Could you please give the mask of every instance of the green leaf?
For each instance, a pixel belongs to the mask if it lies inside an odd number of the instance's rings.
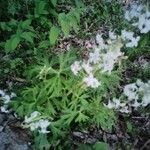
[[[19,115],[19,116],[23,117],[24,113],[24,109],[23,105],[21,105],[15,110]]]
[[[45,109],[46,113],[49,115],[55,115],[56,113],[55,109],[51,102],[49,100],[47,103],[47,107],[46,105],[47,109]]]
[[[20,38],[17,36],[12,36],[11,39],[7,40],[5,44],[5,52],[8,53],[14,51],[17,47],[20,41]]]
[[[34,12],[35,10],[35,16],[37,16],[37,17],[42,14],[48,14],[48,13],[45,9],[45,8],[47,4],[45,1],[37,1],[36,4]]]
[[[49,41],[47,40],[40,42],[38,48],[43,48],[47,49],[50,45]]]
[[[93,150],[90,145],[82,144],[81,143],[77,149],[78,150]]]
[[[57,4],[57,0],[51,0],[52,5],[53,5],[55,8]]]
[[[35,35],[31,32],[23,32],[21,35],[21,37],[31,43],[33,43],[33,37]]]
[[[47,139],[47,135],[45,134],[39,134],[39,135],[35,137],[35,143],[36,149],[42,150],[46,149],[44,150],[48,150],[50,146],[50,144]]]
[[[32,20],[28,19],[24,21],[23,21],[21,25],[22,28],[25,29],[23,28],[28,28],[31,23],[31,21]]]
[[[70,124],[76,117],[78,113],[77,111],[71,111],[73,110],[69,111],[71,110],[65,110],[63,115],[61,116],[61,120],[62,120],[64,124],[69,125],[70,125]]]
[[[76,17],[75,18],[74,14],[70,13],[69,15],[68,13],[68,18],[70,22],[70,26],[73,27],[74,31],[77,33],[79,29],[78,23]]]
[[[80,112],[79,111],[77,118],[76,117],[75,122],[80,122],[78,123],[84,122],[89,119],[89,117]]]
[[[77,7],[84,7],[84,3],[80,0],[75,0],[75,3]]]
[[[62,30],[66,38],[67,37],[68,37],[70,30],[70,23],[67,18],[65,13],[60,13],[58,17]]]
[[[78,23],[80,23],[80,14],[77,10],[72,12],[76,18]]]
[[[5,46],[5,52],[8,53],[11,51],[11,39],[10,39],[6,41]]]
[[[17,47],[20,41],[20,38],[17,36],[15,36],[11,41],[11,46],[12,50],[15,50]]]
[[[50,44],[53,45],[54,45],[58,37],[59,33],[59,28],[58,28],[55,26],[53,26],[50,31],[49,36]]]
[[[109,148],[108,144],[103,142],[98,142],[93,146],[94,150],[108,150]]]

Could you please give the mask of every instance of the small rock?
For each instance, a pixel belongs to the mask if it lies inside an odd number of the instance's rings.
[[[4,114],[0,114],[0,125],[2,125],[4,120],[5,120],[5,115]]]

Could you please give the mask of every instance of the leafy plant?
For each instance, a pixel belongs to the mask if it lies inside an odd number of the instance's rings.
[[[63,5],[63,1],[51,0],[36,0],[32,1],[28,0],[24,1],[19,1],[9,0],[11,1],[6,1],[2,3],[1,7],[5,7],[7,9],[1,9],[1,14],[8,14],[8,15],[3,18],[3,15],[0,23],[0,31],[1,35],[0,44],[0,50],[2,51],[1,62],[0,67],[3,68],[1,72],[1,76],[3,79],[8,77],[13,71],[13,75],[17,77],[24,78],[22,71],[25,70],[32,64],[36,64],[36,60],[40,59],[41,55],[47,55],[57,42],[59,38],[64,36],[67,37],[74,31],[77,33],[79,29],[80,21],[80,17],[83,11],[83,8],[75,3],[71,3],[71,9],[60,9],[59,6]],[[13,65],[13,67],[10,67],[12,62],[11,59],[17,63],[19,58],[24,65]],[[80,1],[78,0],[75,2]]]
[[[65,54],[63,53],[58,56],[50,58],[44,58],[38,63],[40,64],[35,66],[31,67],[27,73],[26,71],[28,77],[33,81],[33,85],[23,90],[20,95],[13,103],[13,107],[17,113],[21,116],[30,115],[34,111],[40,112],[45,116],[47,116],[53,119],[50,126],[52,134],[50,138],[58,140],[58,138],[60,135],[60,131],[64,131],[66,135],[69,132],[67,131],[74,123],[78,125],[83,124],[87,124],[91,123],[103,128],[105,130],[111,130],[113,125],[115,124],[115,115],[112,111],[107,108],[103,106],[101,100],[98,98],[103,97],[102,93],[96,93],[90,89],[87,89],[85,85],[81,81],[82,77],[72,78],[72,74],[70,66],[75,59],[73,51],[69,53]],[[93,94],[95,98],[91,98]],[[109,92],[106,89],[105,93]],[[54,146],[51,142],[50,145]]]

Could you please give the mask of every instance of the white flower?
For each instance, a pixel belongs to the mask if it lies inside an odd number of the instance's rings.
[[[39,125],[39,123],[37,122],[32,122],[34,123],[30,123],[29,126],[31,131],[33,131],[37,129],[38,129]]]
[[[150,105],[150,92],[149,94],[145,94],[142,99],[142,106],[146,107],[149,103]]]
[[[148,33],[150,30],[150,17],[149,19],[150,15],[150,12],[147,11],[145,14],[140,15],[138,24],[138,28],[139,28],[141,33]]]
[[[122,113],[130,113],[130,112],[127,106],[126,107],[122,107],[121,109],[118,110]]]
[[[100,64],[100,68],[102,68],[102,72],[108,72],[110,74],[113,69],[115,62],[114,55],[116,54],[109,52],[111,53],[107,53],[103,55],[103,62],[104,63]]]
[[[110,45],[109,45],[107,53],[103,54],[102,57],[102,62],[99,66],[101,70],[102,68],[102,72],[108,72],[108,74],[111,74],[112,69],[113,71],[114,65],[119,59],[119,57],[123,55],[124,54],[120,51],[122,46],[123,46],[123,45],[120,40],[118,40],[114,42]]]
[[[25,124],[24,126],[27,127],[29,127],[31,131],[33,131],[37,129],[40,129],[38,131],[41,133],[46,134],[44,133],[49,133],[49,131],[47,131],[47,127],[51,124],[50,123],[47,119],[41,119],[37,118],[40,114],[39,112],[35,111],[32,113],[31,113],[30,117],[25,116],[25,122],[24,120]],[[35,119],[36,118],[36,121]]]
[[[89,62],[85,62],[87,63],[83,62],[82,65],[83,68],[87,74],[91,74],[93,69],[91,65],[90,66]]]
[[[129,11],[127,10],[125,13],[125,19],[129,21],[131,21],[131,19],[132,19]]]
[[[98,34],[96,36],[96,41],[99,45],[100,44],[104,43],[104,41],[102,37],[102,35]]]
[[[91,73],[89,76],[84,78],[83,81],[84,82],[85,82],[88,87],[96,88],[101,85],[100,84],[100,83],[96,78],[95,79]]]
[[[77,75],[81,69],[82,69],[80,65],[80,61],[76,61],[71,65],[71,69],[75,76],[76,75]]]
[[[131,106],[136,108],[140,106],[141,106],[141,102],[140,104],[136,99],[132,105],[131,103]]]
[[[132,39],[134,34],[133,32],[129,32],[125,30],[123,30],[122,29],[121,34],[122,39],[126,40],[127,39]]]
[[[100,47],[98,48],[103,49],[104,49],[108,46],[106,46],[102,37],[102,35],[98,34],[96,36],[96,42]]]
[[[126,105],[126,103],[122,103],[121,104],[120,99],[113,98],[113,99],[111,102],[109,99],[107,106],[105,103],[104,106],[110,109],[114,108],[120,111],[120,108],[122,112],[123,110],[123,109]]]
[[[122,35],[121,36],[123,40],[128,41],[128,43],[126,43],[126,47],[137,47],[138,45],[138,41],[139,43],[140,37],[139,36],[135,37],[134,38],[134,33],[133,32],[129,32],[125,30],[122,30]]]
[[[135,16],[135,18],[139,16],[140,15],[142,10],[143,10],[143,6],[135,3],[132,3],[131,5],[131,9],[126,11],[125,14],[125,19],[129,21],[131,21],[131,18],[132,20]]]
[[[134,100],[138,99],[137,91],[138,89],[135,83],[131,84],[129,84],[124,87],[124,93],[128,98],[128,100],[133,100],[136,99]]]
[[[1,112],[8,113],[9,111],[8,109],[7,111],[8,105],[8,104],[10,101],[13,95],[11,93],[11,96],[7,95],[6,95],[5,91],[1,90],[0,91],[0,96],[3,101],[3,104],[5,105],[1,106],[0,110],[1,108]]]
[[[7,111],[7,106],[5,105],[0,107],[1,112],[5,113],[9,113],[8,109]]]
[[[107,106],[105,103],[104,106],[110,109],[115,108],[115,103],[109,100]]]
[[[138,4],[133,4],[131,7],[131,11],[130,12],[131,18],[136,17],[138,17],[140,15],[143,8],[143,6]]]
[[[29,123],[33,121],[36,117],[40,115],[40,113],[36,111],[32,112],[34,113],[31,113],[30,117],[25,116],[25,123]]]
[[[128,97],[128,101],[126,102],[121,102],[119,97],[119,99],[113,98],[113,99],[111,102],[109,99],[108,105],[103,105],[111,109],[114,108],[121,112],[122,113],[128,113],[132,110],[129,110],[130,106],[134,107],[136,109],[141,106],[145,107],[150,104],[150,80],[146,83],[144,83],[140,80],[138,79],[136,82],[136,83],[129,84],[124,87],[124,94]],[[139,99],[140,97],[139,96],[140,92],[141,92],[143,96]],[[138,100],[142,100],[141,102],[138,102]]]
[[[119,108],[121,103],[120,104],[120,99],[113,98],[113,102],[115,103],[115,107],[116,109]]]
[[[110,32],[109,30],[109,38],[113,40],[115,40],[117,37],[115,33],[114,32]]]
[[[10,96],[9,95],[5,95],[4,97],[3,95],[4,103],[6,104],[10,102]]]
[[[140,87],[143,87],[144,83],[139,79],[136,81],[136,85]]]
[[[45,133],[49,133],[51,131],[47,131],[47,128],[50,124],[51,123],[47,120],[42,119],[39,121],[39,125],[40,129],[39,132],[45,134]]]
[[[5,93],[3,90],[0,90],[0,97],[2,97],[6,94]]]
[[[100,54],[98,49],[95,49],[95,51],[89,54],[89,61],[90,63],[94,63],[95,64],[99,62],[100,58]]]
[[[13,98],[17,96],[14,92],[11,92],[10,98]]]
[[[147,81],[149,82],[145,83],[142,85],[141,86],[139,89],[143,94],[142,102],[142,106],[146,106],[145,107],[149,104],[150,104],[150,81]]]
[[[139,46],[138,45],[138,41],[139,43],[140,37],[138,36],[136,37],[134,39],[134,36],[131,40],[130,38],[131,41],[127,43],[126,42],[126,47],[130,47],[130,48]]]

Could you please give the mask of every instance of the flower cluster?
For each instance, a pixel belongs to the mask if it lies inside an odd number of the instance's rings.
[[[141,106],[146,107],[149,103],[150,105],[150,79],[147,83],[143,83],[140,79],[139,81],[138,79],[136,83],[129,84],[124,87],[123,94],[124,95],[127,97],[127,101],[121,102],[121,96],[119,99],[113,98],[113,99],[111,102],[109,99],[108,105],[105,104],[103,105],[111,109],[113,108],[118,110],[119,111],[123,113],[127,113],[131,112],[131,107],[135,108],[135,109]]]
[[[135,3],[131,3],[131,8],[125,12],[125,19],[129,20],[127,21],[132,21],[134,26],[138,27],[138,28],[140,31],[140,33],[148,33],[150,30],[150,12],[147,7],[144,7],[144,6],[134,2]]]
[[[6,91],[4,90],[0,90],[0,99],[2,100],[3,104],[4,105],[0,107],[0,111],[5,113],[9,113],[8,106],[8,104],[12,98],[16,97],[16,94],[12,92],[10,95],[6,94]]]
[[[29,127],[31,131],[38,130],[39,133],[41,133],[45,134],[50,132],[51,131],[47,131],[47,129],[50,124],[49,120],[47,119],[42,119],[41,114],[39,112],[35,111],[32,113],[31,113],[30,117],[25,116],[25,120],[24,121],[25,125],[22,126],[29,128],[27,127]]]
[[[121,36],[123,40],[127,41],[126,46],[127,47],[131,47],[129,48],[136,47],[138,46],[139,39],[140,41],[140,36],[134,37],[134,32],[129,32],[125,30],[122,30],[122,35]]]
[[[114,32],[109,32],[109,40],[105,41],[104,40],[100,34],[97,34],[96,38],[96,42],[98,45],[99,46],[95,45],[93,47],[93,51],[89,53],[89,57],[88,60],[79,61],[75,61],[71,66],[71,69],[75,76],[76,74],[76,76],[81,72],[79,71],[83,71],[85,74],[85,78],[84,76],[83,81],[87,86],[88,87],[96,88],[100,86],[101,85],[101,81],[100,81],[93,76],[98,72],[105,73],[106,73],[110,75],[113,69],[115,64],[124,57],[122,57],[123,55],[124,54],[120,51],[123,45],[121,41],[120,37],[117,37]]]
[[[115,109],[121,112],[122,113],[129,113],[130,112],[129,108],[125,102],[121,102],[120,97],[119,99],[115,98],[114,97],[112,101],[110,100],[109,99],[107,106],[105,103],[104,106],[110,109]]]
[[[147,83],[143,83],[140,79],[139,81],[138,79],[136,83],[129,84],[124,87],[124,93],[127,97],[130,102],[134,101],[133,105],[132,103],[131,105],[134,107],[144,106],[144,107],[148,105],[150,102],[150,79]],[[142,101],[140,102],[137,101]]]

